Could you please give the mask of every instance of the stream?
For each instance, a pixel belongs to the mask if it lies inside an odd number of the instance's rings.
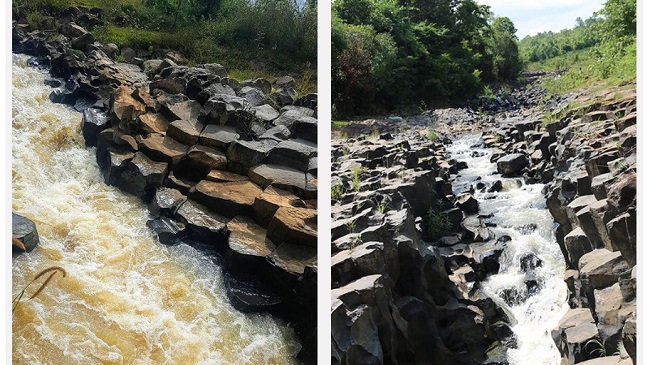
[[[43,84],[46,72],[27,66],[27,56],[14,54],[12,65],[12,188],[12,210],[35,221],[41,241],[33,252],[15,257],[12,262],[13,294],[17,294],[42,270],[51,266],[61,266],[68,273],[64,279],[58,273],[41,294],[32,300],[27,299],[39,285],[32,285],[12,315],[13,344],[12,361],[16,364],[294,364],[300,345],[293,330],[282,321],[265,314],[243,314],[230,306],[223,286],[221,270],[208,256],[187,245],[163,246],[146,226],[148,210],[139,199],[104,184],[95,159],[95,148],[86,149],[80,133],[81,114],[70,107],[51,103],[48,98],[51,88]]]
[[[475,191],[474,196],[479,204],[479,214],[488,217],[483,220],[495,234],[496,238],[508,235],[513,239],[506,243],[506,247],[499,259],[500,268],[498,273],[490,276],[481,283],[481,290],[501,307],[510,318],[512,329],[517,339],[517,348],[507,350],[505,356],[488,359],[492,361],[505,361],[512,365],[560,365],[560,354],[551,337],[551,332],[568,309],[566,285],[563,280],[565,261],[554,236],[553,218],[547,209],[542,191],[544,184],[525,184],[523,178],[504,178],[497,174],[496,163],[489,162],[493,151],[483,147],[480,133],[459,137],[447,149],[453,159],[466,162],[469,168],[461,170],[453,183],[453,194],[464,192],[481,181],[488,187],[500,179],[504,190],[495,193]],[[533,279],[536,284],[530,292],[526,285],[527,275],[521,268],[521,259],[532,253],[543,262],[541,266],[530,269],[528,280]]]

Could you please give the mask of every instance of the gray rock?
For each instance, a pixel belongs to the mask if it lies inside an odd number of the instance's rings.
[[[528,160],[527,162],[526,156],[520,153],[516,153],[514,154],[510,154],[500,158],[497,162],[497,171],[503,175],[511,175],[519,172],[528,165]]]
[[[217,149],[225,150],[229,147],[231,143],[239,139],[239,135],[234,127],[209,124],[203,130],[199,138],[199,143],[205,146]]]
[[[197,143],[202,132],[204,127],[203,124],[195,120],[194,121],[188,120],[176,120],[170,123],[166,131],[166,136],[167,136],[185,145],[192,145]]]
[[[31,252],[39,244],[39,235],[35,223],[27,218],[12,212],[12,240],[19,240],[20,244],[14,242],[12,245],[12,252]]]
[[[175,175],[180,178],[186,179],[197,182],[206,178],[213,169],[225,169],[228,161],[224,153],[205,146],[197,145],[191,147],[186,155],[181,160],[174,170]]]
[[[288,166],[296,169],[300,171],[306,171],[309,163],[309,159],[317,155],[317,148],[316,144],[304,140],[290,139],[279,143],[272,149],[264,160],[265,163],[267,163]]]
[[[163,185],[163,182],[168,172],[168,164],[163,162],[156,162],[150,159],[141,152],[136,152],[135,156],[132,160],[128,161],[124,169],[121,174],[121,179],[116,182],[116,186],[120,187],[123,190],[146,200],[153,196],[156,190]]]
[[[268,140],[260,141],[246,141],[240,140],[231,144],[227,152],[227,156],[230,161],[238,164],[246,168],[258,165],[262,162],[277,143],[277,142]]]
[[[228,219],[213,212],[204,206],[192,200],[188,200],[180,206],[176,214],[176,216],[181,222],[185,224],[189,232],[190,237],[220,247],[227,245],[228,230],[227,225]]]

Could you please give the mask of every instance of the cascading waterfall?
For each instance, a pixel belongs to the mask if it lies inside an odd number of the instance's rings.
[[[37,223],[41,241],[36,251],[13,258],[13,294],[17,293],[40,271],[50,266],[61,266],[68,272],[67,278],[56,276],[37,298],[20,302],[12,317],[13,341],[13,363],[20,364],[293,364],[300,347],[292,328],[268,315],[240,313],[228,303],[219,267],[203,254],[185,244],[169,247],[159,244],[146,226],[148,215],[146,207],[136,198],[104,184],[95,160],[94,149],[85,149],[79,130],[81,114],[66,106],[51,103],[48,98],[51,89],[43,84],[45,73],[27,66],[27,56],[13,55],[12,123],[13,155],[12,178],[12,209]]]
[[[497,238],[506,235],[512,237],[500,258],[500,271],[481,282],[481,290],[498,304],[511,318],[512,329],[517,338],[517,348],[507,350],[507,363],[514,365],[560,365],[560,355],[551,337],[551,332],[569,308],[566,295],[567,291],[563,278],[565,267],[564,259],[553,233],[553,219],[547,209],[542,192],[543,184],[524,184],[522,178],[504,178],[496,172],[496,164],[489,161],[493,151],[482,147],[482,136],[474,134],[461,137],[453,142],[447,149],[453,159],[468,163],[468,168],[460,171],[458,177],[453,184],[454,194],[463,192],[480,182],[490,186],[498,180],[502,181],[503,191],[494,193],[474,191],[474,195],[479,203],[479,214],[489,217],[484,219]],[[521,259],[532,253],[542,261],[542,265],[530,271],[529,278],[538,284],[529,294],[526,282],[526,274],[521,268]]]

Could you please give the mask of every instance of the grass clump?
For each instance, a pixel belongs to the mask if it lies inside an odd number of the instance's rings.
[[[335,182],[337,183],[332,184],[331,189],[331,199],[335,200],[339,200],[342,196],[344,194],[344,190],[343,186],[340,182],[340,181]]]
[[[351,181],[352,187],[357,193],[360,189],[361,180],[361,176],[364,171],[365,170],[361,167],[353,167],[351,173]]]
[[[433,127],[434,126],[430,126],[428,129],[428,133],[427,137],[429,141],[437,141],[439,140],[439,136]]]

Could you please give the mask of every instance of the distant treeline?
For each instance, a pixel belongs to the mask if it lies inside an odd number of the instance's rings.
[[[104,10],[106,24],[92,30],[100,40],[126,46],[143,48],[159,46],[176,49],[195,62],[220,62],[235,67],[245,67],[248,62],[255,61],[266,69],[300,71],[308,62],[314,69],[317,61],[317,14],[316,0],[309,0],[300,7],[295,0],[113,0],[12,0],[14,14],[20,7],[31,13],[31,19],[37,22],[39,16],[53,15],[71,6],[97,7]]]
[[[336,116],[346,116],[368,114],[383,114],[400,108],[416,106],[426,108],[441,102],[464,102],[483,89],[485,83],[516,78],[522,68],[514,25],[510,19],[503,17],[494,18],[488,6],[478,4],[472,0],[333,0],[332,8],[332,94]]]
[[[595,82],[604,81],[608,84],[614,84],[630,80],[636,76],[636,0],[607,0],[601,10],[586,19],[578,18],[574,27],[557,32],[546,32],[523,38],[519,45],[522,58],[529,70],[560,70],[565,72],[560,78],[545,81],[544,85],[551,95],[561,94]]]

